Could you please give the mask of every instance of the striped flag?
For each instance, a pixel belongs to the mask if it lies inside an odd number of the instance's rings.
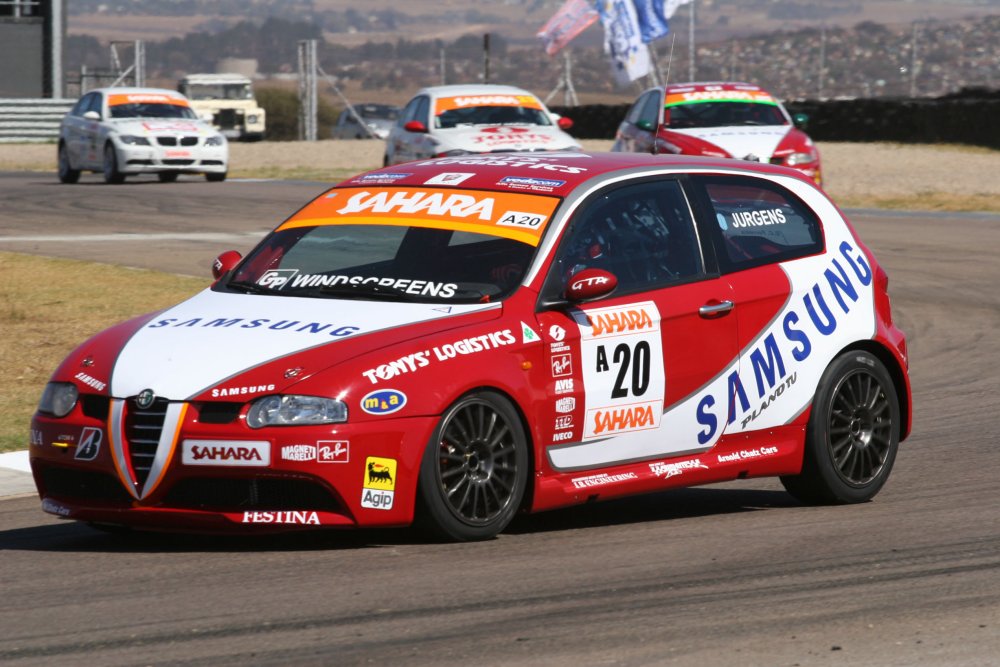
[[[545,53],[551,56],[556,53],[598,19],[598,14],[589,0],[567,0],[563,6],[555,13],[536,35],[542,42]]]

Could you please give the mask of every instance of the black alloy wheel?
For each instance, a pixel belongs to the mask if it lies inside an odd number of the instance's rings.
[[[525,433],[519,415],[507,399],[493,392],[481,391],[465,396],[449,408],[442,417],[425,454],[421,467],[420,488],[424,522],[439,536],[456,541],[487,539],[496,535],[506,527],[520,507],[529,473],[529,460]]]
[[[873,355],[865,351],[849,351],[834,360],[821,378],[807,429],[803,467],[799,475],[782,477],[781,481],[789,492],[803,502],[814,504],[826,503],[839,504],[869,501],[882,488],[892,468],[898,448],[900,429],[900,408],[895,387],[884,365]]]
[[[111,184],[119,184],[123,183],[125,179],[125,175],[119,170],[116,152],[113,145],[109,142],[105,146],[103,164],[103,176],[106,183]]]
[[[78,182],[80,175],[80,170],[73,169],[66,145],[60,142],[58,149],[58,177],[61,183],[68,184],[73,184]]]

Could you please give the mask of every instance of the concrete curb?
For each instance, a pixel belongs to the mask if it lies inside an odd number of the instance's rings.
[[[35,485],[30,470],[28,450],[0,454],[0,498],[31,493],[35,492]]]

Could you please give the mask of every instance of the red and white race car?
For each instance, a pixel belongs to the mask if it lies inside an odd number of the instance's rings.
[[[715,83],[683,83],[648,89],[635,101],[617,130],[613,151],[695,155],[734,158],[788,166],[799,170],[818,184],[822,184],[820,156],[810,137],[795,125],[804,126],[808,118],[802,113],[793,118],[778,100],[758,86],[744,83],[719,82]]]
[[[885,273],[834,204],[809,180],[791,169],[730,160],[626,154],[563,153],[468,156],[419,162],[360,175],[329,189],[276,228],[244,259],[232,251],[219,255],[214,285],[175,307],[119,324],[88,340],[66,358],[47,384],[31,426],[31,465],[45,512],[98,525],[211,531],[407,525],[419,518],[447,539],[485,539],[502,531],[516,514],[675,487],[763,476],[780,476],[789,492],[806,503],[852,503],[872,498],[887,480],[899,443],[910,432],[911,404],[905,336],[893,323]]]
[[[542,101],[528,91],[516,87],[492,84],[439,86],[422,89],[404,107],[387,138],[383,165],[391,165],[421,159],[498,152],[579,150],[580,146],[565,130],[572,126],[571,120],[550,112]]]

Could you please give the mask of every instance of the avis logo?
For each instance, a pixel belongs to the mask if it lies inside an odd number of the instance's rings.
[[[258,280],[257,284],[262,287],[273,289],[281,289],[298,273],[298,269],[275,269],[266,271]]]
[[[390,389],[384,389],[371,392],[363,397],[360,402],[362,410],[368,414],[381,415],[390,414],[398,411],[403,408],[406,403],[407,399],[406,395],[399,391]]]
[[[556,380],[555,385],[555,393],[558,394],[572,393],[574,390],[574,380],[572,378],[568,379]]]
[[[99,428],[91,427],[86,427],[82,430],[80,438],[74,457],[76,460],[87,461],[92,461],[97,457],[103,437],[103,433]]]

